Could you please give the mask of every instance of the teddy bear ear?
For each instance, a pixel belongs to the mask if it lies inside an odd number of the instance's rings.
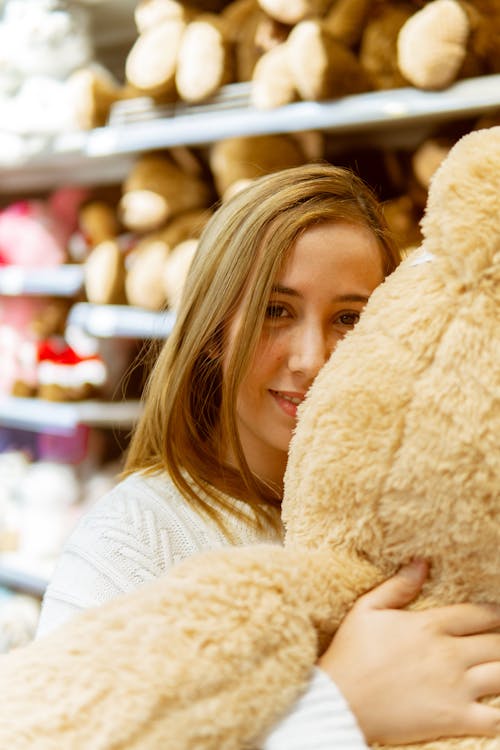
[[[461,257],[467,261],[467,266],[471,272],[476,273],[490,265],[500,258],[499,247],[500,225],[500,125],[490,128],[473,131],[462,137],[453,147],[431,178],[426,209],[421,224],[426,250],[437,256]]]

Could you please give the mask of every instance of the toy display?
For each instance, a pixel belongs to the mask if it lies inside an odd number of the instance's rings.
[[[500,127],[467,134],[454,146],[433,176],[422,226],[423,244],[372,295],[355,329],[345,337],[317,378],[301,408],[285,480],[284,517],[286,528],[285,546],[232,548],[193,557],[176,566],[168,576],[79,617],[38,641],[3,657],[0,679],[4,687],[0,738],[5,747],[49,749],[56,741],[76,749],[88,747],[97,731],[103,746],[133,743],[142,750],[175,744],[176,748],[240,748],[252,746],[300,693],[319,654],[356,598],[415,556],[431,561],[431,575],[415,605],[419,608],[461,601],[492,602],[498,589],[500,539],[498,524],[492,523],[498,512],[500,406],[497,386],[500,382],[498,311],[499,307]],[[498,746],[497,738],[454,738],[411,747],[492,749]],[[499,696],[488,701],[500,706]]]
[[[54,134],[105,124],[110,105],[127,93],[107,69],[96,62],[90,24],[89,8],[82,4],[70,3],[65,0],[5,0],[2,14],[0,7],[0,103],[2,111],[2,121],[0,125],[0,162],[9,163],[39,151]]]

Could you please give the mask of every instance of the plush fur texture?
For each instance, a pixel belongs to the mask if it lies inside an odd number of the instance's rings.
[[[265,546],[227,550],[187,560],[161,581],[80,617],[49,636],[1,658],[0,746],[14,750],[109,749],[235,750],[252,747],[300,692],[319,653],[355,599],[415,554],[432,560],[432,574],[416,607],[466,600],[489,601],[498,598],[500,562],[499,492],[500,482],[500,127],[470,133],[458,142],[432,178],[420,255],[409,259],[374,293],[356,329],[341,344],[316,381],[301,409],[300,423],[292,443],[284,507],[287,535],[284,549]],[[417,745],[428,750],[498,750],[498,739],[465,738]]]

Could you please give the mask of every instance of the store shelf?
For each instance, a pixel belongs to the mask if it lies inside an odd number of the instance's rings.
[[[48,584],[52,570],[53,564],[44,572],[40,570],[42,566],[38,563],[36,564],[32,563],[28,565],[25,560],[22,560],[19,555],[9,553],[0,555],[0,585],[37,596],[42,597]]]
[[[0,295],[12,296],[25,295],[30,295],[66,297],[71,297],[78,293],[82,290],[84,278],[84,270],[82,265],[63,265],[55,267],[29,268],[17,266],[10,266],[0,267]]]
[[[161,312],[155,312],[135,307],[123,305],[99,305],[87,303],[77,303],[71,308],[66,326],[78,328],[89,335],[101,338],[115,337],[121,338],[164,339],[170,334],[175,320],[175,313],[171,311]]]
[[[241,83],[227,86],[207,104],[192,106],[180,104],[156,109],[149,100],[140,99],[122,103],[113,111],[109,126],[86,132],[61,134],[47,142],[43,151],[18,164],[0,168],[0,192],[6,193],[37,188],[47,188],[66,182],[91,183],[120,181],[128,174],[135,154],[148,150],[179,146],[202,146],[228,137],[296,132],[306,130],[325,130],[344,137],[355,133],[398,132],[415,127],[463,117],[475,117],[500,108],[500,74],[460,81],[444,91],[432,92],[410,88],[367,93],[325,102],[297,102],[272,110],[257,110],[249,105],[249,84]]]
[[[53,402],[35,398],[1,397],[0,402],[0,424],[5,427],[10,427],[36,431],[40,429],[57,432],[59,434],[71,434],[78,425],[82,424],[95,427],[120,428],[127,428],[132,426],[140,416],[142,406],[139,400],[119,402],[86,401],[71,403]]]

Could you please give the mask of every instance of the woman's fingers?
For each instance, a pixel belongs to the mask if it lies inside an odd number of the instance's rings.
[[[484,634],[468,636],[457,638],[457,643],[460,649],[466,668],[470,668],[491,662],[498,662],[500,665],[500,633],[484,633]]]
[[[496,695],[500,695],[500,661],[492,661],[486,663],[480,664],[469,669],[467,677],[473,695],[475,699]],[[497,713],[500,706],[500,702],[497,708]]]
[[[415,599],[420,592],[428,572],[428,564],[423,560],[415,560],[402,568],[394,575],[363,596],[358,603],[361,608],[380,609],[397,609],[405,606]]]
[[[483,703],[473,703],[470,707],[465,717],[465,722],[461,732],[462,735],[481,736],[486,736],[495,737],[500,735],[500,714],[499,709]]]
[[[471,635],[495,630],[500,628],[500,606],[492,604],[478,604],[465,603],[433,609],[429,611],[434,623],[441,631],[450,635],[459,636]]]
[[[340,626],[330,646],[318,663],[335,681],[351,706],[368,741],[389,744],[401,744],[448,736],[472,735],[491,736],[500,733],[500,707],[480,703],[481,699],[500,694],[500,632],[500,607],[493,605],[462,604],[415,611],[403,609],[419,594],[427,574],[427,564],[422,561],[415,561],[359,599]]]

